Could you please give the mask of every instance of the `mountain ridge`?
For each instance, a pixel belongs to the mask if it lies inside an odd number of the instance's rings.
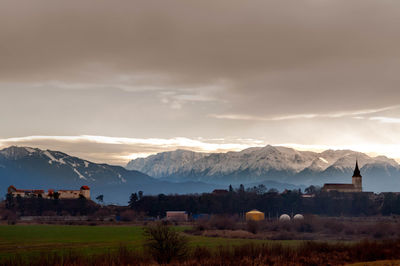
[[[0,186],[4,195],[8,186],[13,185],[25,189],[31,188],[50,189],[76,189],[83,185],[91,186],[93,199],[98,195],[103,194],[106,202],[122,204],[126,204],[131,193],[141,190],[148,194],[176,194],[209,192],[216,188],[221,188],[221,186],[192,181],[176,183],[155,179],[139,171],[132,170],[128,170],[121,166],[116,166],[105,164],[99,164],[78,158],[59,151],[43,150],[35,148],[11,146],[0,151]]]
[[[300,185],[321,185],[326,182],[349,183],[356,159],[358,160],[362,171],[366,173],[365,179],[366,183],[366,188],[375,191],[385,191],[391,189],[394,183],[400,190],[400,165],[394,160],[385,156],[372,157],[360,152],[348,150],[327,150],[322,152],[300,151],[286,147],[268,145],[264,147],[251,148],[236,152],[201,154],[200,158],[171,166],[174,160],[163,161],[163,158],[174,158],[175,151],[159,153],[142,159],[140,166],[135,159],[128,163],[127,168],[142,171],[156,178],[167,180],[178,180],[182,181],[193,180],[210,183],[225,184],[232,184],[262,182],[267,180]],[[382,175],[382,178],[391,177],[392,184],[379,184],[379,179]],[[157,161],[157,172],[152,171],[152,163]],[[170,173],[173,168],[175,172]],[[163,169],[163,165],[167,170]]]

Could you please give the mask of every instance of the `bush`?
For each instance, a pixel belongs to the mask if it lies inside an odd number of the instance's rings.
[[[7,217],[6,217],[8,225],[15,225],[17,222],[17,216],[16,214],[12,212],[8,212],[7,215]]]
[[[247,223],[247,231],[254,234],[258,234],[257,233],[259,230],[259,223],[257,221],[249,220]]]
[[[234,218],[230,216],[224,215],[216,215],[215,217],[214,215],[210,221],[210,226],[216,229],[221,230],[234,230],[236,226],[236,223]]]
[[[188,252],[188,242],[186,237],[182,236],[177,232],[173,230],[170,226],[162,223],[157,223],[154,225],[152,225],[145,228],[145,234],[146,240],[145,247],[148,252],[159,264],[166,264],[170,263],[173,259],[180,259],[186,256]]]
[[[195,259],[197,261],[199,261],[210,258],[212,254],[211,253],[209,249],[205,247],[197,246],[194,250],[191,257]]]
[[[324,225],[324,227],[330,231],[331,233],[335,234],[340,233],[344,230],[345,226],[342,222],[337,221],[333,220],[328,220]]]
[[[194,227],[196,231],[204,231],[208,229],[209,229],[209,224],[207,220],[203,219],[200,219],[196,221],[195,226],[196,227]]]
[[[314,225],[311,222],[307,221],[295,221],[294,225],[297,232],[302,232],[311,233],[315,231]]]
[[[133,221],[136,217],[135,212],[131,210],[127,210],[123,212],[120,215],[121,221],[127,221],[125,222]]]

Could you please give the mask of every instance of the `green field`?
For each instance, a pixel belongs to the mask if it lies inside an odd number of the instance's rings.
[[[16,254],[30,254],[39,253],[44,251],[67,252],[71,250],[91,254],[116,249],[122,245],[132,249],[141,249],[144,240],[143,233],[143,228],[140,226],[81,226],[59,225],[16,225],[12,226],[4,225],[0,227],[0,257],[9,256]],[[264,243],[269,241],[263,240],[237,239],[220,238],[197,236],[188,235],[190,246],[197,246],[217,247],[223,245],[235,245],[249,243],[249,242]],[[278,241],[285,244],[295,244],[300,241]],[[183,231],[189,227],[185,227],[177,226],[176,230]]]

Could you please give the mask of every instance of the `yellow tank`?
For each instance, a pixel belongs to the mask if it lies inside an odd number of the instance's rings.
[[[265,219],[265,217],[264,213],[257,210],[252,210],[246,213],[246,221],[252,220],[255,221],[260,221]]]

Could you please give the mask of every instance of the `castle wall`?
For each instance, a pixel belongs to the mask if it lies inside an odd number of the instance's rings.
[[[79,190],[60,190],[58,191],[59,195],[59,199],[75,199],[79,198],[80,192]]]

